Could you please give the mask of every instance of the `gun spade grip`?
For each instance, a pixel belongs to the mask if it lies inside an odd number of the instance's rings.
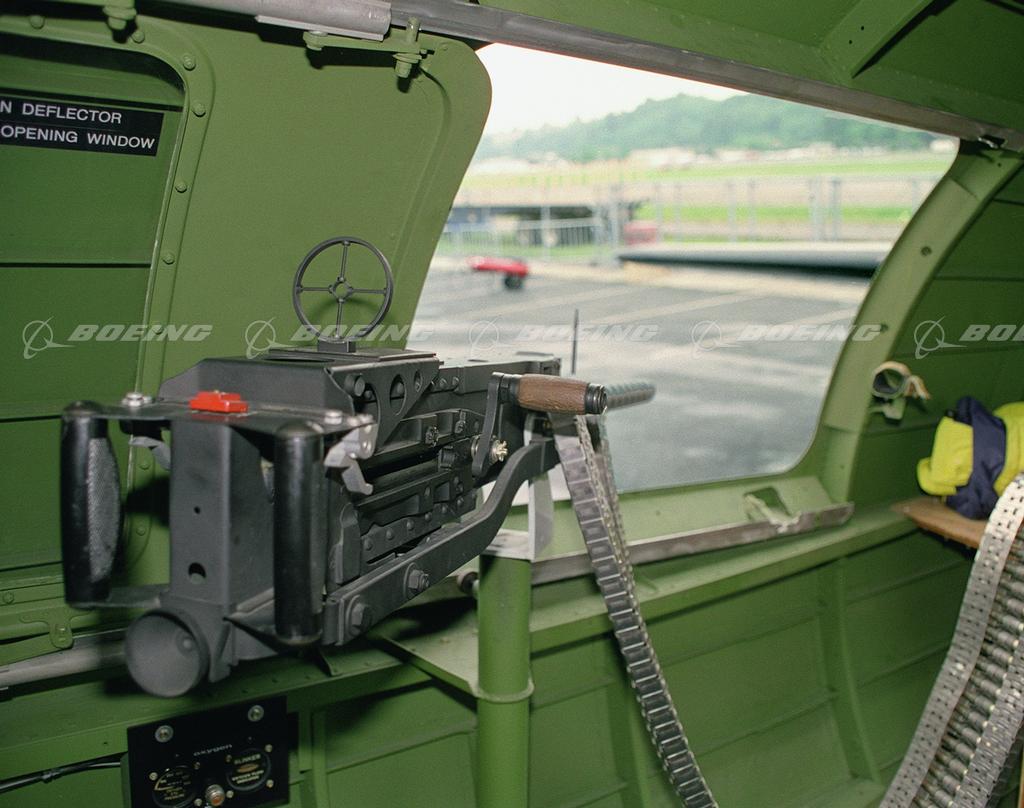
[[[274,474],[274,563],[275,629],[278,639],[289,645],[300,646],[314,642],[321,634],[321,617],[316,608],[323,582],[313,580],[313,548],[320,544],[314,535],[325,528],[318,517],[317,487],[323,478],[323,437],[304,422],[293,422],[280,428],[275,437]]]
[[[62,560],[66,601],[73,605],[90,606],[107,599],[110,591],[110,579],[122,524],[120,483],[116,460],[109,440],[107,421],[99,417],[100,407],[90,402],[77,402],[66,409],[63,416],[61,443],[61,526]]]
[[[518,378],[513,391],[517,403],[524,408],[545,412],[552,412],[578,414],[602,414],[607,406],[607,396],[603,386],[589,383],[579,380],[539,374],[524,374]]]

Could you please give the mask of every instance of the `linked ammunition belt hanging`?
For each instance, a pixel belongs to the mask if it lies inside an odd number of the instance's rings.
[[[882,803],[883,808],[918,806],[949,808],[984,808],[999,798],[993,794],[1003,772],[1012,762],[1010,757],[1024,717],[1024,655],[1020,643],[1024,635],[1024,542],[1019,537],[1024,511],[1024,473],[1007,486],[990,517],[969,578],[954,637],[906,756]]]
[[[626,664],[627,673],[638,700],[653,743],[674,789],[688,808],[717,808],[717,804],[704,779],[690,748],[669,692],[640,610],[625,538],[602,417],[567,416],[551,413],[551,418],[555,431],[555,441],[573,504],[600,591],[605,602],[616,640]]]

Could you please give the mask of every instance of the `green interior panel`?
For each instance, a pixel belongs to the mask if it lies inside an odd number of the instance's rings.
[[[349,48],[311,52],[294,29],[264,27],[242,16],[154,5],[117,33],[93,4],[27,3],[0,10],[0,94],[161,114],[160,150],[153,156],[0,145],[0,368],[5,382],[0,403],[0,665],[55,653],[101,629],[121,629],[124,613],[75,613],[64,605],[59,568],[58,415],[72,399],[118,400],[129,389],[154,393],[162,381],[206,356],[235,355],[292,342],[296,324],[288,292],[298,262],[314,244],[333,235],[357,235],[378,245],[394,267],[397,295],[385,325],[410,324],[433,251],[486,119],[491,86],[471,42],[421,33],[427,56],[410,79],[398,78],[391,55]],[[914,471],[943,412],[967,392],[994,406],[1024,397],[1019,369],[1024,341],[962,340],[967,325],[1019,322],[1020,238],[1024,201],[1021,155],[966,143],[949,172],[922,205],[874,279],[856,322],[881,325],[880,338],[843,346],[814,442],[795,469],[773,476],[632,493],[622,498],[625,523],[633,540],[749,521],[744,494],[771,485],[794,512],[852,501],[855,513],[847,524],[743,547],[645,564],[638,572],[640,599],[694,748],[722,805],[728,808],[866,808],[877,805],[906,748],[953,630],[971,555],[919,530],[890,506],[918,493]],[[506,641],[505,631],[480,625],[472,598],[448,591],[415,603],[345,649],[245,664],[230,679],[167,701],[142,694],[118,666],[14,687],[0,697],[0,779],[125,751],[128,727],[248,699],[285,693],[292,715],[290,804],[307,808],[472,806],[495,774],[480,765],[480,715],[488,696],[479,685],[477,650]],[[565,3],[507,0],[495,5],[871,92],[1008,126],[1024,127],[1016,59],[1024,47],[1024,18],[1013,3],[955,2],[718,4],[701,0]],[[532,587],[528,646],[533,689],[502,697],[528,701],[528,793],[533,808],[638,807],[676,805],[644,732],[593,581],[580,577]],[[147,458],[119,447],[121,471],[131,491],[123,579],[129,583],[161,581],[167,564],[166,481]],[[121,773],[104,769],[0,794],[0,808],[61,804],[124,805]],[[874,410],[869,386],[875,366],[894,357],[924,376],[934,398],[892,423]],[[580,550],[580,535],[570,508],[558,504],[551,555]],[[941,323],[950,346],[920,354],[915,333],[923,321]],[[151,326],[176,328],[178,336],[143,339]],[[526,515],[517,511],[507,525],[522,528]]]

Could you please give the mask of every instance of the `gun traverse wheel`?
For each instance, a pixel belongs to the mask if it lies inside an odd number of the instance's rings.
[[[374,328],[382,322],[391,305],[394,289],[394,279],[390,264],[381,251],[368,241],[350,236],[339,236],[325,240],[310,250],[299,265],[294,279],[292,296],[294,309],[300,322],[319,340],[330,342],[342,342],[363,338],[372,332]],[[367,288],[353,286],[347,277],[349,252],[351,245],[358,245],[370,251],[380,264],[384,277],[384,286],[380,288]],[[344,336],[342,320],[345,303],[357,295],[379,295],[383,300],[371,321],[353,334]],[[339,271],[334,281],[324,286],[304,286],[303,281],[306,273],[312,263],[321,253],[336,245],[342,245],[342,252]],[[320,328],[312,323],[301,304],[301,295],[307,292],[327,293],[334,299],[336,310],[334,327]]]

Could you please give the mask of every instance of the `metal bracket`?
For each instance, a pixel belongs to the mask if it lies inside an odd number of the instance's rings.
[[[765,520],[775,527],[779,535],[795,532],[801,523],[801,514],[793,515],[784,503],[775,488],[768,487],[744,494],[744,503],[749,516],[755,520]]]
[[[498,531],[493,542],[483,551],[484,555],[533,561],[551,544],[553,533],[554,509],[549,475],[545,474],[528,483],[528,520],[529,530],[523,531],[502,529]]]
[[[357,39],[327,33],[323,31],[307,31],[302,35],[307,49],[318,52],[326,48],[335,48],[346,50],[370,51],[391,54],[396,62],[395,67],[396,75],[401,79],[409,78],[414,70],[433,49],[421,46],[419,39],[420,24],[417,18],[413,17],[408,20],[408,26],[403,35],[392,35],[380,42]]]
[[[141,435],[132,435],[129,440],[129,444],[133,446],[150,449],[157,464],[165,470],[169,471],[171,466],[171,454],[169,445],[164,441]]]
[[[533,562],[552,543],[554,527],[554,506],[550,478],[548,472],[528,482],[528,531],[500,529],[493,542],[484,550],[483,554],[492,556],[527,560]],[[531,413],[528,418],[525,439],[527,445],[532,440],[534,423],[542,416]]]
[[[359,416],[364,422],[346,434],[328,451],[324,461],[325,467],[341,469],[342,479],[348,491],[365,495],[372,493],[373,487],[367,483],[362,473],[358,461],[371,457],[375,449],[378,426],[370,416]]]

